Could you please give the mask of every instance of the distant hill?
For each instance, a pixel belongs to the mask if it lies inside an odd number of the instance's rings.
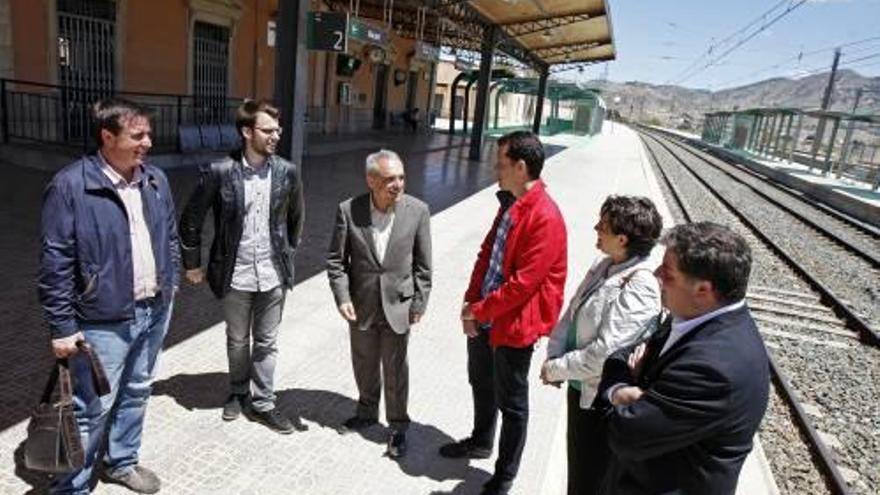
[[[671,85],[654,85],[635,81],[622,83],[595,80],[588,82],[588,86],[601,89],[608,108],[617,110],[622,116],[643,121],[652,121],[672,127],[682,126],[684,121],[700,122],[704,113],[715,110],[729,110],[759,107],[793,107],[811,109],[819,108],[830,74],[826,72],[797,79],[774,78],[743,86],[714,92]],[[864,92],[860,101],[858,111],[880,114],[880,77],[865,77],[852,70],[839,70],[837,75],[831,106],[831,110],[851,111],[857,88],[870,88],[872,92]],[[615,97],[620,97],[620,102],[615,104]]]

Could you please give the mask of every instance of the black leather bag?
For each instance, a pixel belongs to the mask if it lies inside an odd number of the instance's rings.
[[[68,473],[82,468],[85,460],[83,447],[74,411],[71,375],[67,359],[57,359],[52,371],[39,404],[34,408],[28,428],[25,446],[25,466],[31,470],[48,473]],[[89,360],[94,388],[99,397],[105,395],[111,391],[103,367],[97,357],[86,343],[80,342],[78,346],[80,350]],[[56,385],[60,389],[56,402],[52,401]]]

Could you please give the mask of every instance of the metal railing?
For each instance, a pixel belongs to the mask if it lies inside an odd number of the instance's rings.
[[[92,127],[90,109],[95,101],[110,96],[118,96],[141,104],[154,111],[151,120],[154,150],[167,152],[180,150],[180,126],[233,125],[235,118],[235,111],[243,100],[238,98],[206,99],[191,95],[120,91],[112,92],[10,79],[0,79],[0,122],[2,142],[25,141],[45,143],[69,147],[81,147],[85,152],[93,147]]]

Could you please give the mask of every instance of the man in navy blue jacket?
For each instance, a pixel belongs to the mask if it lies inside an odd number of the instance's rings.
[[[53,493],[87,493],[98,451],[104,446],[105,481],[121,484],[138,493],[156,493],[161,485],[157,475],[137,462],[144,419],[156,363],[170,320],[173,298],[178,285],[180,260],[174,205],[167,179],[160,170],[144,162],[152,143],[148,109],[124,100],[112,99],[98,102],[93,109],[98,150],[59,171],[45,190],[42,209],[42,246],[38,291],[51,333],[51,347],[56,358],[68,358],[74,379],[74,406],[86,456],[84,468],[58,478],[52,486]],[[112,391],[100,398],[92,385],[88,360],[77,354],[77,342],[86,341],[104,365]]]
[[[724,226],[705,222],[676,226],[665,237],[666,254],[656,273],[660,280],[662,302],[672,315],[647,342],[615,353],[606,362],[594,407],[608,407],[607,428],[609,445],[613,454],[604,489],[609,494],[661,494],[671,493],[717,495],[734,494],[742,465],[752,446],[752,440],[767,406],[769,383],[768,359],[763,341],[744,301],[751,267],[751,254],[747,241]]]

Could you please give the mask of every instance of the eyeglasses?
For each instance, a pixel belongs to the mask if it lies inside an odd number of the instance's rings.
[[[258,130],[263,133],[269,135],[274,134],[281,135],[283,131],[283,128],[279,127],[275,128],[254,127],[254,129]]]

